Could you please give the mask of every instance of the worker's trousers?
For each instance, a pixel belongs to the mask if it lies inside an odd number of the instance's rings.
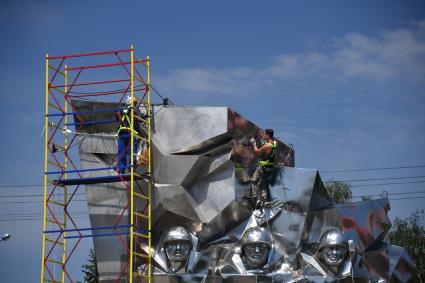
[[[274,182],[275,172],[275,168],[273,167],[266,167],[258,166],[255,171],[251,179],[252,187],[252,197],[258,200],[261,199],[262,202],[265,202],[270,201],[270,192],[269,185]]]
[[[119,133],[118,144],[118,169],[121,174],[125,172],[128,167],[128,171],[130,171],[130,167],[131,161],[130,157],[131,153],[131,148],[130,144],[131,140],[131,134],[127,131],[122,131]],[[134,136],[134,149],[133,162],[134,166],[136,166],[137,158],[137,150],[139,143],[138,139]]]

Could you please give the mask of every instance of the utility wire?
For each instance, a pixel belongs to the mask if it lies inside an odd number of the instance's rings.
[[[329,180],[324,183],[342,182],[346,183],[355,182],[374,181],[390,180],[409,179],[421,178],[425,178],[424,174],[420,176],[413,176],[395,177],[377,178],[362,179],[344,180]]]
[[[36,220],[40,220],[40,221],[44,219],[42,218],[16,218],[14,219],[0,219],[0,222],[4,222],[17,221],[25,221],[32,220],[32,221]],[[75,216],[77,217],[72,217],[72,219],[87,219],[90,217],[86,216]]]
[[[4,218],[6,216],[22,217],[23,216],[43,216],[44,214],[43,212],[37,213],[39,212],[35,212],[31,213],[10,213],[2,214],[1,213],[0,218]],[[86,214],[89,212],[87,211],[67,211],[68,213],[72,215],[82,214]]]
[[[362,188],[366,187],[383,186],[395,185],[408,184],[412,184],[425,183],[425,180],[421,181],[416,181],[396,182],[378,183],[372,184],[368,184],[350,185],[350,188]],[[41,194],[27,194],[29,195],[23,194],[19,194],[21,195],[0,195],[0,198],[8,198],[35,197],[42,197],[45,195]],[[38,185],[0,185],[0,187],[20,187],[25,186],[29,187],[36,186]],[[85,193],[77,193],[73,196],[80,195],[85,195]],[[57,196],[61,197],[64,195],[62,194],[58,195],[54,195]],[[38,186],[42,186],[44,185],[40,185]]]
[[[406,200],[417,199],[421,199],[425,198],[425,197],[405,197],[407,198],[402,198],[388,199],[391,200],[395,200],[393,201],[402,200]]]
[[[18,201],[4,202],[0,202],[0,206],[2,204],[8,205],[6,204],[28,204],[38,202],[36,203],[41,203],[44,201],[42,200],[35,200],[31,201]],[[388,196],[395,195],[403,195],[416,194],[420,194],[425,193],[425,189],[424,191],[402,192],[387,193]],[[380,196],[382,195],[378,195],[374,194],[376,195],[365,195],[353,196],[353,198],[370,197],[376,196]],[[84,201],[88,201],[85,199],[74,199],[76,200],[71,200],[71,202],[76,201],[80,202]],[[1,214],[0,216],[1,218]]]
[[[352,185],[349,187],[354,188],[365,187],[382,186],[392,185],[405,184],[410,184],[425,183],[425,181],[409,181],[405,182],[396,182],[382,183],[370,184]]]
[[[364,181],[385,180],[395,179],[414,178],[420,178],[425,177],[425,176],[409,176],[407,177],[400,177],[392,178],[392,177],[376,179],[372,179],[352,180],[329,180],[323,183],[341,182],[345,182]],[[409,181],[405,182],[400,182],[386,183],[382,183],[367,185],[353,185],[352,187],[374,186],[377,185],[392,185],[399,184],[420,183],[424,183],[425,181]],[[0,185],[0,188],[8,188],[27,187],[42,187],[45,185],[36,184],[32,184],[14,185],[11,184],[7,185]]]
[[[34,200],[32,201],[18,201],[4,202],[0,202],[0,205],[5,204],[3,205],[14,204],[23,204],[38,203],[42,203],[45,201],[43,200]],[[76,199],[74,200],[75,199],[71,200],[71,202],[75,202],[88,201],[85,199]]]
[[[425,165],[416,165],[412,166],[406,166],[390,167],[372,168],[356,169],[336,170],[332,170],[320,171],[320,173],[337,172],[345,172],[366,171],[370,171],[387,170],[398,169],[419,168],[425,168]],[[45,185],[41,184],[2,184],[4,185],[0,185],[0,188],[6,188],[25,187],[42,187]],[[164,98],[160,93],[156,91],[154,87],[152,85],[152,89],[154,89],[158,94],[162,98]],[[403,178],[412,178],[410,177],[400,177]],[[391,179],[389,178],[382,178],[385,179]],[[347,181],[341,181],[344,182],[349,182]],[[352,181],[356,181],[358,180],[354,180]],[[418,182],[422,182],[424,181],[420,181]],[[399,183],[395,183],[393,184],[397,184]],[[401,183],[399,184],[403,184],[405,183]]]
[[[406,192],[392,193],[388,193],[388,196],[393,195],[402,195],[417,194],[421,194],[425,193],[425,191],[414,191],[412,192]],[[366,195],[352,196],[352,198],[356,198],[369,197],[380,197],[383,195],[377,194],[372,194],[370,195]]]
[[[0,195],[0,198],[8,198],[15,197],[13,198],[30,197],[44,197],[44,195],[42,194],[34,194],[26,195],[20,194],[22,195]],[[53,196],[58,197],[64,197],[64,195],[62,194],[57,194],[59,195],[54,194]],[[78,195],[85,195],[85,193],[77,193],[73,195],[75,196]],[[69,197],[72,195],[70,194],[66,195]]]
[[[414,166],[407,166],[389,167],[373,168],[355,169],[334,170],[328,170],[320,171],[320,173],[330,173],[349,172],[354,172],[373,171],[388,170],[401,169],[420,168],[425,168],[425,165],[418,165]]]
[[[44,220],[41,218],[12,218],[8,219],[0,219],[0,222],[9,222],[13,221],[17,222],[22,221],[32,221],[37,220],[35,221],[41,220],[39,221]],[[414,197],[398,198],[394,198],[388,199],[391,201],[407,200],[418,199],[424,199],[425,197],[425,196],[421,196],[419,197]],[[75,217],[71,217],[74,219],[88,219],[88,216],[77,216]]]
[[[0,188],[7,188],[24,187],[42,187],[45,185],[41,184],[25,184],[17,185],[10,184],[6,185],[0,185]]]

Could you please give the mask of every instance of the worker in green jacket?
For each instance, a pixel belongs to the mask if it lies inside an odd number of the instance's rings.
[[[256,186],[256,190],[253,190],[254,196],[257,200],[256,205],[261,207],[265,204],[270,201],[269,190],[269,180],[272,176],[274,171],[277,152],[277,142],[274,138],[274,131],[271,129],[266,129],[263,135],[264,139],[264,143],[260,146],[257,146],[257,141],[252,137],[251,142],[253,144],[255,153],[258,157],[259,162],[257,167],[251,179],[252,184]]]

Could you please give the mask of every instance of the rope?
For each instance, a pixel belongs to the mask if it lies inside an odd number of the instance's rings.
[[[152,81],[150,85],[150,86],[154,91],[163,101],[163,102],[168,101],[171,105],[175,105],[169,98],[162,96],[158,90],[152,85]]]

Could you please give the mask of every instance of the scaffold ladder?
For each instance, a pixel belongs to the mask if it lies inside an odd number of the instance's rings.
[[[71,258],[82,239],[100,236],[117,236],[128,252],[128,263],[122,269],[117,282],[151,282],[151,198],[153,186],[151,148],[151,119],[150,58],[139,59],[134,56],[134,47],[129,49],[60,56],[46,56],[45,61],[46,74],[45,83],[45,150],[42,252],[42,258],[40,282],[75,282],[71,275],[68,267]],[[80,127],[93,124],[110,123],[115,121],[85,121],[81,117],[85,114],[75,110],[72,99],[90,97],[103,97],[117,94],[122,96],[118,103],[119,106],[125,95],[131,95],[131,127],[138,123],[145,131],[137,135],[132,129],[130,145],[130,174],[121,174],[116,167],[85,169],[78,168],[77,163],[73,161],[71,152],[75,145],[78,131],[72,133],[70,126]],[[105,183],[122,182],[127,192],[127,204],[113,225],[83,228],[79,228],[69,208],[80,185]],[[123,67],[128,78],[121,78],[84,82],[77,82],[83,70],[104,68]],[[83,86],[120,83],[128,83],[128,88],[118,91],[106,91],[95,93],[77,93],[70,90]],[[76,58],[91,58],[102,55],[111,55],[118,62],[69,67],[65,64]],[[84,178],[84,171],[115,170],[116,176]],[[134,157],[137,150],[134,146],[136,138],[144,145],[140,161],[136,163]],[[116,233],[88,234],[83,233],[112,228]],[[117,112],[122,108],[90,111],[84,113]],[[121,219],[128,210],[128,225],[118,225]],[[142,76],[136,65],[145,67],[146,77]],[[128,54],[131,59],[124,61],[119,55]],[[69,74],[72,70],[78,73],[71,79]],[[70,115],[74,115],[74,124],[68,121]],[[141,97],[136,97],[136,92],[144,92]],[[141,114],[136,108],[143,108],[145,113]],[[128,242],[123,240],[122,235],[128,236]],[[77,241],[70,246],[70,240]],[[140,85],[135,87],[135,80]]]

